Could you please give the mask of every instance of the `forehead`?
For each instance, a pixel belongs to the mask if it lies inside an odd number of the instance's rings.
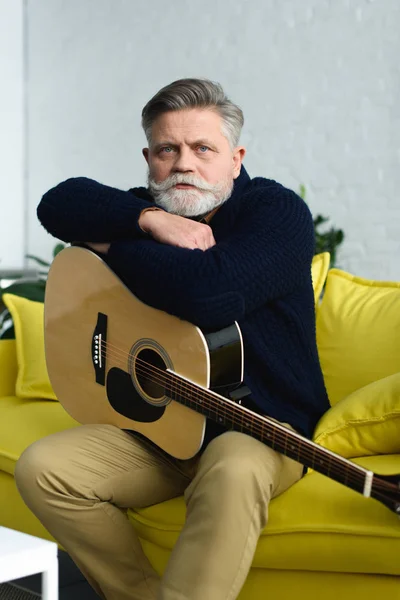
[[[154,122],[152,128],[152,142],[157,142],[161,139],[167,139],[172,142],[177,142],[188,141],[204,137],[211,138],[217,142],[225,139],[222,133],[222,123],[220,115],[212,109],[187,109],[183,110],[167,112],[160,115]]]

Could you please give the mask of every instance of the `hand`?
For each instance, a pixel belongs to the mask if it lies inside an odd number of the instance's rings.
[[[207,250],[216,244],[211,228],[207,224],[203,224],[186,218],[168,213],[164,211],[146,211],[139,217],[139,226],[156,240],[162,243],[182,248]]]
[[[96,252],[102,253],[103,254],[107,254],[109,250],[111,244],[109,243],[95,243],[85,242],[85,245]]]

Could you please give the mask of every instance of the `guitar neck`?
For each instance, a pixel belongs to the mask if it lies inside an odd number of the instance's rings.
[[[230,429],[250,435],[275,450],[331,478],[361,493],[370,497],[373,477],[373,473],[330,451],[323,448],[292,430],[269,418],[258,414],[218,394],[193,383],[174,372],[168,371],[166,390],[167,395],[172,399],[177,401]]]

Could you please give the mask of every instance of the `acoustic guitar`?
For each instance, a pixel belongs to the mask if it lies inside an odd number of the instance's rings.
[[[243,385],[244,354],[241,332],[237,323],[218,331],[207,332],[185,321],[148,306],[136,298],[98,255],[85,248],[73,246],[65,249],[56,256],[50,269],[45,295],[45,346],[48,371],[54,391],[67,412],[78,422],[111,424],[140,434],[177,459],[190,459],[202,448],[207,417],[227,428],[250,435],[281,453],[368,497],[375,498],[400,516],[400,477],[378,475],[322,447],[272,419],[257,413],[248,406],[246,389]]]

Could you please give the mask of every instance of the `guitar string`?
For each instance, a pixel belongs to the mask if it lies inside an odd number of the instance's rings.
[[[136,362],[142,363],[148,369],[141,369],[143,374],[148,375],[153,375],[153,370],[159,371],[163,379],[156,379],[152,378],[148,380],[160,385],[161,387],[165,387],[167,374],[164,370],[157,368],[136,356]],[[343,475],[343,467],[347,472],[344,474],[347,475],[347,481],[350,481],[348,475],[348,471],[352,472],[354,470],[353,478],[359,479],[361,477],[364,481],[365,475],[357,471],[357,465],[346,465],[335,467],[337,466],[330,463],[328,466],[328,472],[336,471],[336,474]],[[327,456],[322,452],[324,451],[314,447],[304,452],[314,465],[318,464],[315,459],[317,453],[322,454],[323,461],[330,461],[331,457]],[[272,442],[279,442],[284,445],[286,452],[287,450],[287,439],[289,435],[278,430],[274,432]],[[266,423],[260,426],[257,422],[254,422],[254,416],[245,414],[247,419],[253,421],[253,426],[256,425],[257,433],[264,434],[264,427],[268,427],[273,428],[273,424]],[[243,428],[243,413],[237,415],[242,418],[239,422],[235,418],[235,412],[238,413],[241,409],[229,407],[233,418],[230,419],[234,425],[237,425]],[[207,408],[213,412],[214,412],[218,418],[218,409],[212,404],[203,401],[199,403],[194,400],[194,404],[197,404],[203,408]],[[178,384],[190,391],[192,391],[188,384],[184,380],[180,380]],[[117,353],[113,352],[115,356],[124,356],[125,359],[130,357],[128,353],[120,351]],[[103,342],[101,347],[108,346],[113,347],[113,345],[108,342]],[[396,486],[388,482],[384,482],[386,488],[387,486],[395,488]],[[193,394],[190,395],[189,401],[193,402]],[[200,398],[201,398],[197,389],[194,393]],[[182,392],[175,389],[176,393],[182,395]],[[289,441],[292,445],[292,451],[293,449],[293,442]],[[125,366],[125,360],[121,363]],[[357,481],[357,483],[363,483],[363,481]],[[103,350],[105,356],[108,354]],[[304,446],[308,446],[305,442]],[[222,411],[226,413],[226,410]]]
[[[365,469],[364,467],[360,467],[355,463],[348,465],[337,465],[330,463],[326,472],[343,476],[343,468],[346,470],[344,483],[349,482],[363,484],[365,475],[357,469]],[[327,460],[331,461],[331,457],[326,455],[323,448],[307,448],[307,438],[305,438],[304,443],[306,450],[303,455],[311,460],[314,464],[318,466],[316,459],[316,455],[322,456],[322,464]],[[190,393],[187,399],[191,402],[209,410],[218,416],[218,411],[213,404],[203,400],[199,403],[193,400],[192,388],[189,387],[184,380],[178,379],[178,385],[182,385],[188,389]],[[243,413],[239,406],[235,405],[231,411],[232,418],[230,418],[232,424],[243,428]],[[291,432],[286,433],[276,430],[272,436],[272,443],[280,442],[284,447],[287,452],[287,444],[288,438]],[[257,433],[264,434],[264,428],[274,428],[274,424],[266,422],[260,426],[254,419],[262,415],[247,415],[247,418],[253,422],[253,429],[257,429]],[[389,491],[399,492],[397,485],[393,483],[384,481],[380,481],[376,479],[380,475],[376,475],[373,486],[385,488]],[[151,377],[147,377],[147,380],[157,384],[164,389],[166,382],[166,378],[170,375],[163,370],[155,368],[160,371],[163,379]],[[154,375],[152,370],[153,365],[137,357],[136,360],[141,362],[148,368],[138,367],[137,372],[143,375]],[[201,398],[193,383],[194,387],[194,394]],[[172,391],[181,395],[183,394],[177,389]],[[125,367],[125,361],[118,363]],[[235,418],[235,412],[239,418],[239,422]],[[350,477],[348,475],[349,471],[354,474]],[[338,454],[337,459],[344,458]],[[289,442],[292,444],[292,449],[294,451],[293,442]],[[299,451],[297,456],[300,460]],[[203,393],[207,394],[207,389]],[[257,427],[254,428],[254,423]],[[360,476],[363,479],[359,480]]]

